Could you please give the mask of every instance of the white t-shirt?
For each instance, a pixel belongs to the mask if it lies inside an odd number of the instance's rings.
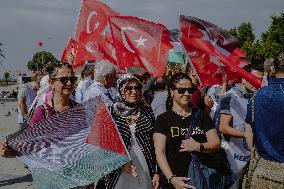
[[[18,99],[21,98],[25,98],[25,100],[27,107],[27,109],[28,111],[33,102],[33,99],[36,97],[37,93],[32,87],[30,83],[26,83],[19,87],[18,94]],[[18,123],[24,123],[23,120],[23,116],[21,112],[19,106],[18,109]]]

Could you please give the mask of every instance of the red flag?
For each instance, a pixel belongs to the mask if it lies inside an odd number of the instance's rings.
[[[70,37],[65,47],[61,56],[61,61],[68,61],[68,56],[71,52],[74,56],[75,51],[74,53],[74,49],[75,47],[77,42],[72,38]]]
[[[101,36],[99,40],[98,41],[98,50],[102,53],[103,57],[103,58],[108,60],[112,63],[116,65],[117,65],[117,58],[115,48],[113,44],[113,40],[111,35],[110,33],[106,33],[105,36]]]
[[[118,15],[118,13],[114,11],[109,7],[105,4],[99,1],[93,0],[83,0],[82,2],[80,11],[76,27],[75,34],[75,39],[78,40],[82,32],[90,35],[97,36],[104,30],[107,24],[108,20],[108,16],[111,16]]]
[[[98,49],[98,42],[99,38],[97,36],[97,39],[93,39],[90,35],[83,33],[81,33],[79,40],[79,44],[85,47],[85,51],[89,54],[89,59],[98,60],[102,59],[102,55],[100,51]]]
[[[126,155],[128,155],[128,152],[127,152],[125,147],[121,141],[122,140],[119,134],[116,126],[108,110],[105,105],[101,100],[98,106],[97,105],[98,108],[93,117],[94,121],[87,139],[86,143],[98,146],[99,147],[103,148],[115,153]]]
[[[98,51],[96,41],[93,41],[89,40],[89,36],[88,35],[84,35],[84,33],[81,33],[80,39],[75,48],[75,57],[73,65],[72,65],[74,69],[76,69],[83,66],[85,62],[86,61],[90,60],[94,61],[98,61],[102,59],[104,59],[103,58],[102,54]]]
[[[110,25],[117,57],[118,61],[118,67],[122,68],[139,67],[145,68],[148,72],[158,77],[162,76],[164,72],[167,61],[169,48],[171,48],[169,31],[165,26],[151,22],[140,19],[135,17],[125,16],[115,16],[110,18]]]
[[[219,28],[215,25],[197,18],[181,16],[180,19],[180,29],[182,33],[182,38],[181,40],[187,55],[191,61],[197,73],[202,84],[206,86],[210,86],[216,84],[222,84],[222,73],[224,70],[227,75],[230,82],[234,82],[238,80],[242,77],[249,81],[255,86],[260,86],[260,79],[247,72],[242,69],[245,65],[249,64],[249,62],[245,60],[245,54],[242,50],[238,49],[238,42],[231,36],[223,30]]]
[[[38,41],[38,46],[43,46],[43,42],[42,41]]]

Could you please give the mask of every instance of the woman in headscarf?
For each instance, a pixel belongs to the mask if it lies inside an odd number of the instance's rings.
[[[106,176],[105,181],[105,187],[108,189],[145,189],[158,188],[159,176],[156,174],[157,170],[154,147],[152,137],[154,130],[154,116],[151,108],[143,105],[141,92],[142,86],[138,79],[130,76],[121,80],[118,87],[120,100],[111,107],[110,111],[121,135],[132,161],[119,169]]]

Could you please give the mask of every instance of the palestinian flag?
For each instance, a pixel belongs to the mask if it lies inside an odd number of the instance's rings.
[[[67,111],[55,115],[32,126],[24,130],[9,136],[6,143],[18,154],[17,158],[28,166],[32,173],[33,178],[36,184],[38,189],[60,189],[71,188],[79,186],[84,186],[96,182],[101,178],[130,161],[129,155],[113,120],[103,102],[99,99],[94,99],[83,104],[77,106]]]

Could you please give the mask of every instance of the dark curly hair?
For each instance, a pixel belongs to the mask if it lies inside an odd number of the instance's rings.
[[[190,80],[192,83],[192,81],[189,76],[184,73],[178,73],[174,75],[170,78],[170,79],[168,83],[168,95],[166,105],[166,109],[168,110],[172,109],[173,104],[173,100],[171,96],[171,90],[175,89],[176,85],[180,80],[185,79]]]

